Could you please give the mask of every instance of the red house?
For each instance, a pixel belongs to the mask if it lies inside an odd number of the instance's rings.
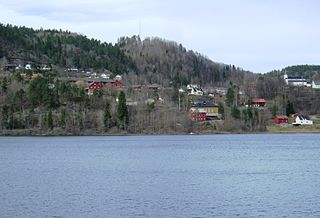
[[[159,88],[159,86],[154,84],[155,85],[147,85],[147,88],[152,91],[157,91]]]
[[[94,90],[98,90],[97,91],[101,89],[102,87],[101,83],[97,82],[93,82],[89,84],[88,88],[86,88],[86,90],[88,94],[88,95],[92,95]]]
[[[192,120],[200,122],[206,121],[207,116],[206,115],[206,111],[201,109],[197,109],[197,110],[191,108],[189,112],[189,115]]]
[[[266,102],[266,100],[261,98],[254,98],[253,100],[252,98],[251,105],[252,106],[256,108],[261,108],[265,106]]]
[[[118,88],[123,88],[125,85],[119,80],[114,80],[112,83],[113,87]]]
[[[274,121],[275,124],[288,123],[288,117],[286,116],[275,116]]]

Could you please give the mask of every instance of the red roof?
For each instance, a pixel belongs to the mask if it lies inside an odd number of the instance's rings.
[[[256,98],[258,99],[253,99],[252,102],[257,103],[265,103],[266,101],[267,100],[260,98]]]

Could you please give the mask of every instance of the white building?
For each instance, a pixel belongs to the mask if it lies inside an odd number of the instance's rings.
[[[120,75],[116,75],[115,78],[115,80],[120,80],[118,81],[122,80],[122,76]]]
[[[284,76],[285,83],[288,85],[297,86],[305,86],[309,87],[311,86],[310,83],[307,82],[307,80],[301,77],[289,77],[286,73]]]
[[[25,66],[25,70],[31,70],[32,69],[31,64],[26,64]]]
[[[110,75],[108,74],[102,73],[101,76],[101,78],[106,79],[110,79]]]
[[[50,67],[46,65],[45,65],[40,69],[43,71],[51,71],[51,67]]]
[[[204,93],[202,89],[198,87],[198,85],[189,84],[188,86],[187,84],[188,95],[195,95],[202,96]]]
[[[311,120],[310,119],[308,116],[302,115],[298,115],[296,118],[295,123],[292,124],[295,125],[313,125],[313,121]]]
[[[312,81],[312,88],[315,89],[320,89],[320,83],[318,82]]]

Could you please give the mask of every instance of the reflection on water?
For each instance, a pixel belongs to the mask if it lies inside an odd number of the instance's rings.
[[[304,134],[306,135],[225,135],[203,136],[141,136],[117,137],[0,137],[0,217],[208,217],[215,216],[234,217],[263,216],[267,217],[282,216],[295,217],[320,216],[320,135]]]

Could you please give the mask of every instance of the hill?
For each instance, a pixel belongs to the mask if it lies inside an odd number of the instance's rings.
[[[214,62],[201,54],[185,48],[180,44],[158,38],[147,38],[143,40],[136,36],[120,38],[116,44],[112,44],[93,39],[89,39],[83,35],[60,30],[35,30],[31,28],[8,25],[0,25],[0,41],[2,45],[0,52],[0,56],[2,63],[24,64],[28,63],[34,65],[28,69],[21,69],[9,71],[5,66],[0,75],[0,87],[1,91],[0,100],[0,129],[8,131],[2,134],[16,134],[15,130],[21,130],[25,135],[29,131],[33,134],[115,134],[123,133],[162,134],[197,132],[232,131],[264,131],[269,112],[265,113],[254,108],[245,107],[253,96],[257,95],[256,87],[261,89],[259,96],[264,97],[274,85],[273,81],[260,80],[262,86],[256,86],[258,76],[235,66]],[[193,102],[200,102],[203,107],[210,105],[210,117],[202,125],[190,118],[191,105],[199,104]],[[108,70],[115,74],[122,74],[122,81],[103,79],[100,69]],[[80,75],[72,75],[65,73],[63,69],[71,67],[90,69],[91,75],[73,72]],[[35,65],[46,64],[53,66],[53,72],[39,73]],[[196,84],[201,86],[187,86],[187,84]],[[270,99],[275,96],[269,95]]]
[[[181,45],[175,42],[169,41],[159,38],[148,38],[141,40],[139,36],[134,36],[132,37],[123,37],[118,40],[118,45],[134,62],[137,67],[137,70],[139,74],[144,76],[146,82],[153,83],[158,83],[167,86],[171,83],[174,83],[178,85],[186,85],[192,83],[200,84],[202,86],[225,86],[230,81],[242,84],[246,74],[252,74],[249,72],[241,69],[233,65],[228,65],[214,62],[206,57],[198,53],[191,50],[188,50]]]
[[[35,30],[31,28],[0,24],[0,42],[2,46],[0,48],[0,58],[5,56],[5,61],[10,63],[21,64],[31,63],[34,64],[44,64],[55,65],[59,67],[96,68],[94,69],[104,68],[117,74],[121,74],[136,69],[132,62],[117,45],[112,45],[111,43],[107,43],[94,39],[89,39],[85,36],[78,34],[60,30]]]

